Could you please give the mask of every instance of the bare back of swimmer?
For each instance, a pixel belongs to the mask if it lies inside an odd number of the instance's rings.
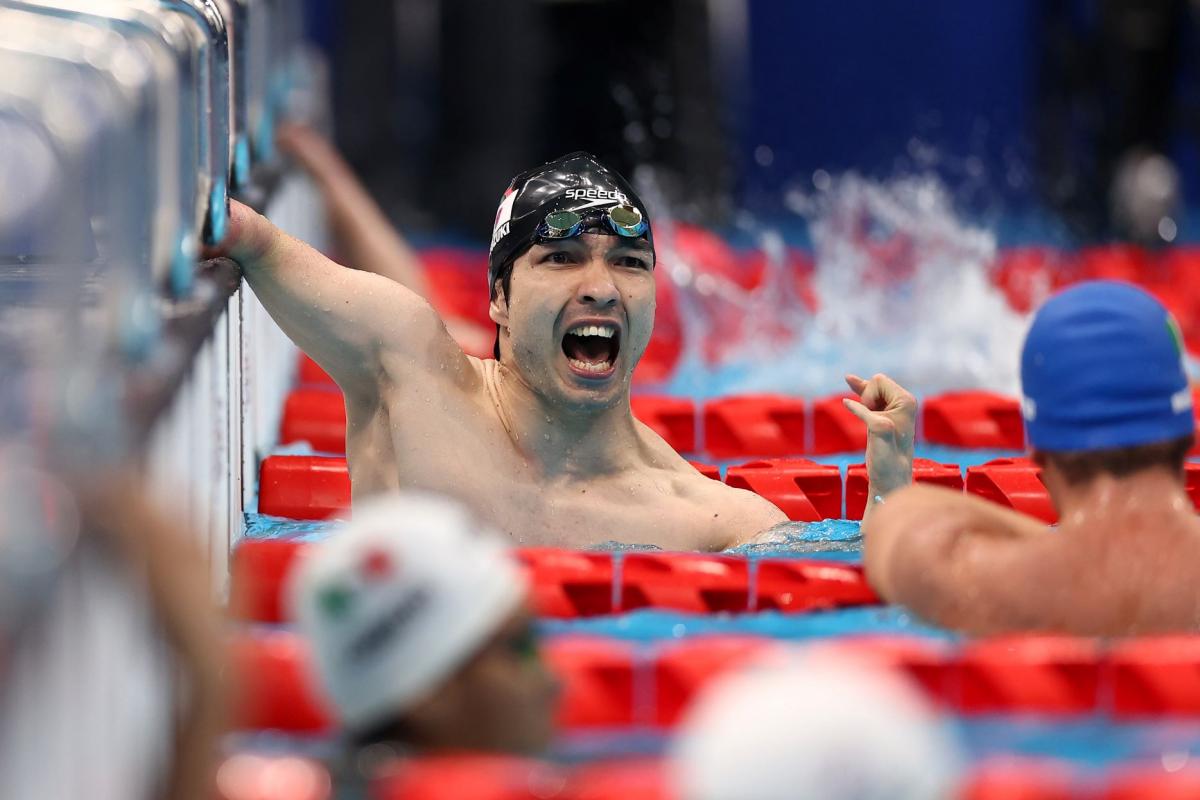
[[[585,154],[573,154],[517,177],[501,203],[490,265],[491,315],[497,326],[497,361],[464,356],[429,303],[389,278],[340,267],[243,206],[235,205],[227,253],[241,265],[256,294],[287,334],[334,378],[344,393],[347,411],[347,450],[355,499],[403,487],[425,489],[457,497],[520,543],[583,546],[609,541],[654,544],[670,549],[719,549],[739,543],[786,519],[777,507],[757,496],[705,478],[630,413],[629,390],[632,371],[648,343],[653,323],[655,254],[644,207],[624,180]],[[911,472],[913,398],[893,383],[879,376],[851,384],[865,399],[852,408],[872,430],[868,456],[875,495],[907,483]]]
[[[1061,522],[1056,530],[1026,516],[978,498],[931,487],[915,486],[894,494],[864,527],[867,576],[880,594],[941,625],[971,632],[1048,631],[1086,635],[1123,635],[1200,629],[1200,521],[1185,491],[1183,464],[1193,440],[1191,395],[1173,322],[1158,302],[1134,286],[1099,281],[1072,289],[1049,301],[1039,313],[1026,342],[1022,368],[1028,436]]]

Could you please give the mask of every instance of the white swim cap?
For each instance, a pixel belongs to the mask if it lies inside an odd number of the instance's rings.
[[[688,714],[673,748],[671,771],[680,800],[797,800],[945,800],[956,795],[961,761],[956,743],[922,695],[901,676],[837,652],[799,653],[777,651],[750,668],[719,680],[700,697]]]
[[[385,721],[432,693],[498,630],[526,596],[526,585],[517,565],[508,557],[501,535],[475,520],[466,509],[450,500],[429,495],[408,493],[356,504],[352,521],[309,552],[289,584],[291,612],[311,644],[322,681],[348,729],[361,730]]]

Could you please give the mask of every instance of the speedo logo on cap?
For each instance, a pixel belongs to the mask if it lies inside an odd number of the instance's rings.
[[[569,199],[580,200],[614,200],[623,203],[629,203],[628,196],[617,190],[606,190],[593,187],[587,188],[575,188],[567,189],[564,196]]]

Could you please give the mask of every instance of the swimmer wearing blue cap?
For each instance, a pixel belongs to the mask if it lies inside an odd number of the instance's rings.
[[[1185,491],[1183,465],[1194,438],[1192,395],[1184,365],[1184,349],[1177,325],[1162,305],[1143,290],[1121,282],[1101,281],[1079,284],[1051,298],[1038,312],[1026,339],[1022,356],[1023,409],[1029,443],[1061,522],[1055,531],[1026,516],[970,495],[917,485],[895,493],[864,526],[866,572],[881,595],[939,624],[974,633],[1033,630],[1092,635],[1113,635],[1196,630],[1200,623],[1200,522]]]
[[[347,452],[355,500],[400,488],[421,489],[456,497],[519,543],[579,547],[612,541],[658,545],[670,549],[720,549],[744,542],[787,518],[764,498],[703,477],[656,434],[631,416],[630,378],[649,341],[654,321],[656,256],[648,211],[628,182],[586,153],[572,153],[517,176],[502,196],[494,223],[487,278],[497,360],[468,357],[454,342],[436,311],[414,292],[382,276],[341,267],[240,204],[233,203],[230,235],[222,250],[238,262],[258,298],[285,332],[332,376],[344,392],[347,415]],[[910,481],[914,403],[908,394],[881,375],[868,381],[853,378],[850,385],[864,400],[851,406],[871,429],[868,459],[873,494],[884,494]]]

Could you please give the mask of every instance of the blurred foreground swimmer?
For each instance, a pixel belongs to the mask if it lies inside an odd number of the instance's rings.
[[[351,740],[351,761],[361,752],[438,752],[456,750],[535,752],[548,745],[558,687],[540,660],[527,599],[528,585],[500,539],[458,503],[431,495],[405,494],[362,503],[346,528],[308,553],[288,589],[294,616],[311,644],[319,675]]]
[[[347,412],[347,454],[355,499],[403,487],[456,496],[521,544],[583,546],[611,541],[657,545],[669,549],[721,549],[744,542],[785,519],[783,512],[763,498],[703,477],[656,434],[633,418],[630,407],[630,377],[650,338],[655,311],[655,254],[648,212],[630,184],[589,155],[578,151],[516,176],[500,200],[489,256],[490,314],[497,329],[494,360],[469,357],[455,344],[434,309],[412,291],[380,276],[340,267],[243,206],[233,205],[231,235],[223,250],[239,263],[259,299],[288,335],[334,378],[344,393]],[[873,499],[910,482],[916,401],[884,375],[869,379],[847,378],[863,402],[847,402],[870,430],[867,457]]]
[[[1090,635],[1119,635],[1200,629],[1200,522],[1185,490],[1183,463],[1194,439],[1192,395],[1184,365],[1185,353],[1178,326],[1158,300],[1135,286],[1111,280],[1078,284],[1049,299],[1037,313],[1024,345],[1022,360],[1023,410],[1031,452],[1060,518],[1057,532],[1032,518],[973,496],[917,485],[894,494],[864,526],[866,576],[881,595],[943,626],[979,633],[1034,630]]]
[[[747,669],[721,679],[701,695],[686,716],[671,756],[671,778],[678,800],[793,800],[798,797],[825,800],[950,800],[956,796],[963,758],[951,733],[920,692],[901,675],[843,654],[824,649],[802,653],[780,650]]]

